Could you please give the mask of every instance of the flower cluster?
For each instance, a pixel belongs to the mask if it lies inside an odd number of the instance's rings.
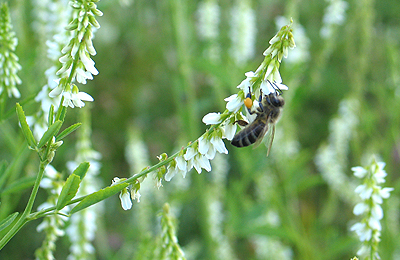
[[[62,50],[63,56],[58,60],[62,63],[62,67],[57,73],[61,78],[58,82],[58,86],[51,91],[49,95],[52,97],[62,95],[64,99],[63,106],[75,107],[82,107],[86,104],[82,101],[93,101],[93,98],[88,94],[84,92],[80,92],[78,87],[72,83],[75,80],[80,83],[85,84],[87,79],[91,80],[98,72],[94,65],[94,61],[89,57],[95,55],[96,53],[92,43],[93,33],[94,28],[98,29],[100,26],[95,17],[96,16],[102,16],[102,12],[98,10],[95,1],[85,0],[74,0],[71,5],[75,10],[73,19],[69,24],[66,29],[73,32],[73,36],[67,45]]]
[[[365,168],[360,166],[353,167],[352,170],[357,178],[364,179],[364,182],[355,189],[355,191],[363,201],[355,205],[353,212],[356,215],[362,215],[364,216],[362,220],[351,227],[351,231],[355,231],[362,243],[362,247],[358,250],[357,255],[367,258],[371,256],[374,259],[380,259],[377,250],[378,244],[380,240],[380,236],[381,226],[380,221],[383,217],[383,211],[381,206],[383,199],[387,199],[390,195],[390,191],[393,191],[393,188],[383,188],[379,185],[385,182],[385,178],[387,174],[383,168],[385,167],[385,162],[376,162],[374,159],[371,164]]]
[[[212,62],[219,61],[221,50],[218,40],[219,31],[218,27],[219,27],[221,13],[220,8],[217,1],[203,1],[198,4],[197,15],[198,20],[197,24],[198,34],[200,39],[206,43],[205,46],[206,46],[203,52],[204,56]]]
[[[232,45],[229,51],[235,63],[239,65],[244,63],[250,60],[254,56],[257,31],[257,26],[255,11],[251,7],[250,1],[238,1],[231,10],[230,30],[229,34],[232,44]]]
[[[329,0],[327,1],[329,4],[327,8],[326,7],[325,13],[323,17],[323,25],[320,31],[321,38],[322,37],[326,39],[330,37],[333,33],[335,26],[341,25],[345,22],[346,18],[346,14],[345,13],[348,7],[348,3],[346,1],[340,0]]]
[[[15,32],[12,31],[12,27],[7,3],[2,3],[0,7],[0,70],[0,94],[6,91],[9,97],[13,96],[16,98],[20,98],[20,93],[16,87],[17,84],[21,84],[21,79],[17,76],[17,72],[22,68],[18,62],[18,58],[14,52],[18,42],[17,38],[15,36]]]

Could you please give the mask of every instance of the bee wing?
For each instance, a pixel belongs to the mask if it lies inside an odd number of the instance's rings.
[[[268,148],[267,152],[267,156],[269,156],[269,155],[272,145],[274,139],[275,131],[275,124],[266,124],[266,125],[256,142],[254,144],[253,148],[256,148],[263,140],[266,135],[267,140],[266,144]]]
[[[269,136],[269,140],[268,147],[267,156],[268,158],[271,149],[275,133],[275,124],[272,124],[271,129]]]
[[[259,146],[267,132],[269,131],[269,124],[267,123],[260,134],[253,146],[253,149],[257,148]]]

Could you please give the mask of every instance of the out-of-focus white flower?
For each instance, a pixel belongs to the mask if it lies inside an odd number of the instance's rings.
[[[354,175],[358,178],[364,178],[368,171],[363,167],[359,166],[356,167],[352,167],[351,170],[352,170]]]
[[[216,1],[203,1],[199,3],[197,11],[198,19],[198,25],[197,23],[199,37],[206,40],[215,40],[218,36],[218,29],[220,18],[220,9]]]
[[[256,19],[254,10],[250,7],[250,2],[246,1],[239,1],[237,5],[232,8],[231,15],[231,24],[230,37],[232,42],[232,46],[230,49],[230,53],[236,64],[241,65],[246,62],[254,56],[255,48],[255,42],[257,29],[256,26]]]
[[[380,232],[382,228],[380,222],[384,215],[381,205],[383,202],[383,198],[388,198],[393,188],[383,188],[378,184],[386,182],[384,178],[387,174],[383,169],[386,163],[373,161],[368,167],[362,167],[358,166],[352,168],[354,174],[357,178],[364,179],[363,183],[357,187],[355,191],[363,201],[355,205],[353,212],[356,215],[363,215],[364,217],[361,221],[353,225],[350,229],[351,231],[355,231],[359,238],[359,239],[363,244],[358,253],[362,257],[373,256],[380,260],[377,249],[380,239]]]
[[[348,3],[346,1],[340,0],[327,0],[329,3],[328,7],[326,8],[325,13],[323,17],[323,25],[320,31],[320,33],[321,37],[326,39],[330,37],[332,34],[334,26],[342,25],[345,21],[346,17],[345,13],[348,7]]]
[[[16,86],[22,83],[21,79],[18,77],[17,72],[21,70],[21,66],[18,62],[18,57],[14,54],[15,50],[18,43],[18,40],[15,35],[15,32],[12,31],[12,26],[7,2],[0,5],[0,69],[0,94],[4,91],[8,93],[8,97],[20,98],[20,93]]]

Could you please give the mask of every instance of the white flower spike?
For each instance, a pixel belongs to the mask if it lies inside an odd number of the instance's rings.
[[[380,239],[380,232],[382,228],[380,222],[384,215],[381,205],[383,202],[383,198],[388,198],[393,188],[383,188],[378,184],[386,182],[384,178],[387,174],[383,169],[386,163],[373,161],[368,167],[361,167],[359,166],[351,168],[357,178],[364,179],[363,183],[354,190],[358,194],[362,201],[355,206],[353,212],[357,216],[361,215],[364,216],[362,220],[351,227],[350,230],[356,232],[360,240],[363,244],[357,254],[364,258],[371,256],[375,257],[376,259],[380,259],[377,250]]]

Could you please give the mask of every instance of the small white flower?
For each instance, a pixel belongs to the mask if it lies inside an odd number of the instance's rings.
[[[385,198],[386,199],[390,197],[390,191],[392,191],[395,189],[393,188],[386,187],[380,190],[379,191],[378,195],[382,198]]]
[[[367,211],[369,208],[370,207],[366,204],[362,202],[357,204],[356,205],[353,210],[353,213],[356,215],[360,215]]]
[[[174,166],[170,163],[167,168],[167,171],[165,175],[164,174],[164,178],[166,181],[170,181],[177,173],[177,168],[175,164]]]
[[[121,205],[124,210],[128,210],[131,209],[132,205],[132,203],[131,198],[129,192],[127,188],[126,188],[122,190],[119,196],[119,197],[121,201]]]
[[[379,220],[383,218],[383,212],[382,207],[378,204],[376,204],[372,206],[371,211],[371,217],[375,218],[375,219]]]
[[[221,117],[220,113],[210,113],[206,115],[205,115],[202,120],[206,125],[210,125],[217,124],[221,123]]]
[[[228,154],[228,150],[227,150],[223,141],[222,140],[222,139],[215,135],[213,135],[210,141],[211,143],[219,153],[221,153]]]
[[[237,125],[233,123],[234,124],[229,123],[225,123],[224,128],[224,133],[223,137],[230,141],[232,140],[236,132],[237,126]]]
[[[246,79],[245,79],[236,87],[241,89],[246,92],[244,93],[247,94],[248,90],[251,85],[251,81],[256,77],[255,73],[252,71],[250,71],[245,73]]]
[[[141,195],[139,191],[139,189],[132,189],[131,192],[131,199],[133,200],[137,200],[138,204],[140,201],[140,199]]]
[[[364,200],[369,199],[371,196],[373,191],[372,187],[369,187],[363,184],[364,185],[358,185],[360,186],[356,187],[355,192],[358,193],[360,197]]]
[[[175,175],[181,173],[184,178],[186,175],[186,161],[180,156],[178,156],[175,160],[168,165],[166,174],[165,174],[164,178],[166,181],[170,181]],[[182,161],[183,159],[183,163]]]
[[[203,167],[207,172],[211,171],[211,166],[209,160],[206,156],[199,153],[196,154],[196,155],[189,160],[188,161],[188,170],[189,170],[194,167],[199,174],[201,173]]]
[[[368,241],[371,239],[372,235],[372,230],[364,223],[355,223],[350,229],[351,231],[355,231],[359,237],[359,238],[361,242]]]
[[[59,96],[63,91],[63,86],[59,85],[57,85],[57,87],[52,90],[49,94],[49,96],[53,98]],[[56,82],[58,82],[57,80]]]
[[[216,150],[214,146],[210,143],[211,144],[210,147],[205,155],[207,159],[212,160],[214,159],[216,154]]]
[[[197,152],[193,147],[189,147],[188,149],[187,147],[186,153],[184,155],[184,159],[187,161],[191,160],[197,153]]]
[[[209,142],[211,141],[207,140],[207,136],[205,139],[203,134],[198,140],[198,150],[202,155],[203,153],[203,155],[207,153],[210,148],[211,143]]]
[[[268,95],[268,94],[276,92],[276,88],[273,86],[271,82],[267,80],[268,81],[262,80],[261,85],[260,87],[264,95]]]
[[[76,107],[75,106],[80,108],[86,105],[85,104],[83,101],[90,101],[90,102],[94,100],[90,95],[84,92],[79,92],[79,89],[74,85],[71,91],[67,91],[63,92],[64,99],[63,106],[68,106],[72,108]]]
[[[82,62],[85,67],[86,71],[94,75],[96,75],[99,73],[97,69],[96,69],[94,65],[95,63],[90,57],[88,53],[82,48],[79,54],[79,56]]]
[[[369,226],[371,231],[381,231],[381,225],[379,220],[381,219],[379,219],[374,217],[370,217],[368,221],[368,226]]]
[[[360,166],[356,166],[358,167],[353,167],[350,169],[354,172],[353,174],[358,178],[364,178],[368,171],[364,168]]]
[[[224,100],[228,102],[226,105],[226,108],[231,112],[235,113],[240,109],[243,104],[243,100],[241,100],[237,94],[234,94],[229,97],[225,98]]]
[[[185,172],[186,175],[187,164],[183,157],[181,156],[179,156],[175,158],[177,165],[177,166],[180,170]],[[184,175],[183,177],[185,177]]]
[[[385,167],[385,163],[383,162],[379,162],[373,165],[372,164],[371,171],[372,171],[374,180],[378,183],[383,183],[385,182],[385,178],[387,175],[386,171],[382,169]]]

